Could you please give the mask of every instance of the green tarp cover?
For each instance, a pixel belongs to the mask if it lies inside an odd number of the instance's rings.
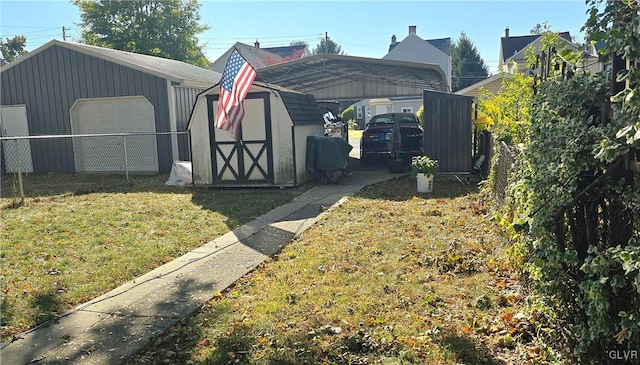
[[[314,174],[319,170],[332,171],[345,169],[348,165],[349,153],[353,147],[343,139],[336,137],[314,136],[307,136],[306,164],[306,170]]]

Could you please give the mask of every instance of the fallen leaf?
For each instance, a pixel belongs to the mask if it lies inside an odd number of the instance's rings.
[[[510,323],[513,319],[513,314],[509,312],[505,312],[501,314],[500,317],[505,323]]]
[[[619,333],[615,335],[615,338],[618,343],[621,344],[626,340],[628,334],[626,329],[622,329]]]
[[[211,340],[209,338],[205,338],[199,342],[197,346],[203,348],[201,347],[206,347],[210,345],[211,344]]]

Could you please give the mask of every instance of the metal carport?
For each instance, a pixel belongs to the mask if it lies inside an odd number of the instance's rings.
[[[448,91],[444,73],[439,65],[403,61],[379,59],[332,54],[320,54],[257,69],[258,75],[257,80],[313,95],[318,101],[331,100],[358,100],[374,98],[397,96],[411,96],[422,95],[423,90]]]

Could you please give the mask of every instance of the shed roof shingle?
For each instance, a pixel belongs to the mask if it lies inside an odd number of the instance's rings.
[[[323,124],[323,119],[322,112],[315,99],[312,95],[289,91],[280,90],[280,94],[294,125],[308,125]]]

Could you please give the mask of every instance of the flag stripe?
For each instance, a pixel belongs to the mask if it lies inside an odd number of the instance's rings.
[[[245,114],[243,102],[250,89],[257,74],[255,70],[242,57],[237,50],[234,50],[226,64],[220,84],[220,91],[218,103],[218,110],[214,124],[216,128],[227,130],[232,132],[233,137],[237,140],[240,124]]]

